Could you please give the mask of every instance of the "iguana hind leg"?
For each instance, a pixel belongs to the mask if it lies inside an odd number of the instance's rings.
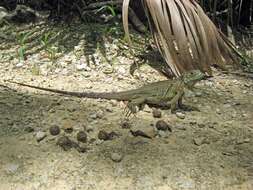
[[[126,115],[136,114],[138,111],[143,110],[145,105],[145,100],[146,102],[145,98],[138,98],[134,99],[128,102],[127,107],[129,111],[128,111]]]
[[[133,113],[137,113],[138,110],[142,110],[144,107],[146,101],[145,98],[137,98],[135,99],[134,99],[129,102],[128,102],[127,106],[131,111]],[[140,109],[137,109],[138,108]]]

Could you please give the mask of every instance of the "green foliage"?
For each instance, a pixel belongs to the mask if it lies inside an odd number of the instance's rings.
[[[33,32],[21,32],[23,33],[18,33],[16,36],[17,43],[19,44],[18,52],[18,56],[20,61],[24,61],[25,59],[25,55],[27,47],[26,45],[27,41],[27,40],[32,33]]]
[[[50,32],[45,33],[41,38],[41,40],[40,41],[45,50],[49,56],[50,59],[53,63],[56,59],[56,54],[58,51],[58,49],[50,43],[51,39],[56,38],[54,37],[58,35],[56,34],[55,33],[50,31]]]
[[[115,17],[116,15],[115,8],[113,6],[109,5],[104,5],[106,6],[103,6],[95,12],[98,13],[101,11],[105,9],[109,10],[112,16]]]
[[[253,57],[251,57],[246,53],[248,52],[244,51],[240,54],[242,54],[243,58],[240,63],[244,68],[245,71],[248,72],[253,72]]]

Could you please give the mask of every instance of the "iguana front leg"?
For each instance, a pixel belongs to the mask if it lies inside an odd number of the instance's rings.
[[[179,90],[176,95],[172,98],[172,100],[168,102],[171,106],[171,113],[175,113],[176,110],[179,105],[181,107],[183,105],[182,102],[182,98],[184,94],[184,91],[179,89]]]

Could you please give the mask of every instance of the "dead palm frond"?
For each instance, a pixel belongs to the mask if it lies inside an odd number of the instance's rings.
[[[198,69],[211,75],[211,65],[215,64],[225,69],[225,64],[234,62],[234,56],[231,52],[234,50],[228,42],[225,36],[220,33],[212,22],[207,16],[199,5],[195,0],[142,0],[143,5],[149,22],[150,29],[156,44],[160,52],[171,69],[171,70],[175,76],[179,76],[185,72],[194,69]],[[130,42],[128,24],[128,9],[130,0],[123,0],[123,23],[126,36]]]

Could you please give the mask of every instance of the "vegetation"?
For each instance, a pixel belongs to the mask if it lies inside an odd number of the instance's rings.
[[[102,23],[114,22],[121,11],[123,5],[123,22],[126,33],[126,39],[130,39],[128,27],[128,17],[136,30],[140,32],[146,32],[146,26],[148,26],[153,36],[154,41],[164,59],[169,67],[164,73],[168,77],[174,75],[178,76],[186,71],[194,69],[198,69],[211,75],[211,67],[214,63],[222,68],[228,63],[238,62],[236,56],[241,59],[243,64],[248,66],[248,62],[244,55],[239,52],[233,44],[236,37],[237,31],[244,31],[250,39],[253,35],[250,31],[252,20],[253,1],[235,0],[231,1],[225,0],[222,1],[212,0],[207,1],[199,0],[197,4],[197,0],[182,1],[170,0],[172,1],[163,0],[159,1],[145,0],[132,1],[128,0],[115,0],[107,1],[103,0],[91,1],[86,0],[81,1],[77,0],[73,1],[67,0],[56,1],[42,0],[23,0],[21,1],[1,1],[0,5],[12,12],[10,18],[6,21],[18,21],[22,22],[26,21],[25,17],[30,17],[39,15],[29,9],[27,14],[21,9],[15,9],[18,4],[22,4],[36,11],[50,11],[49,19],[55,21],[65,21],[70,24],[72,20],[78,16],[87,23],[94,22],[104,24]],[[52,43],[55,39],[59,39],[59,32],[54,35],[52,31],[44,31],[39,38],[39,41],[32,45],[41,47],[37,49],[44,49],[51,61],[55,60],[58,51]],[[16,38],[18,45],[18,56],[20,60],[24,60],[25,56],[29,54],[27,44],[27,39],[31,36],[30,32],[17,33]],[[110,30],[105,25],[105,31],[111,32],[115,29],[113,25]],[[220,28],[229,37],[230,41],[220,31],[216,28]],[[97,43],[100,49],[102,43]],[[29,18],[30,21],[34,19]]]

